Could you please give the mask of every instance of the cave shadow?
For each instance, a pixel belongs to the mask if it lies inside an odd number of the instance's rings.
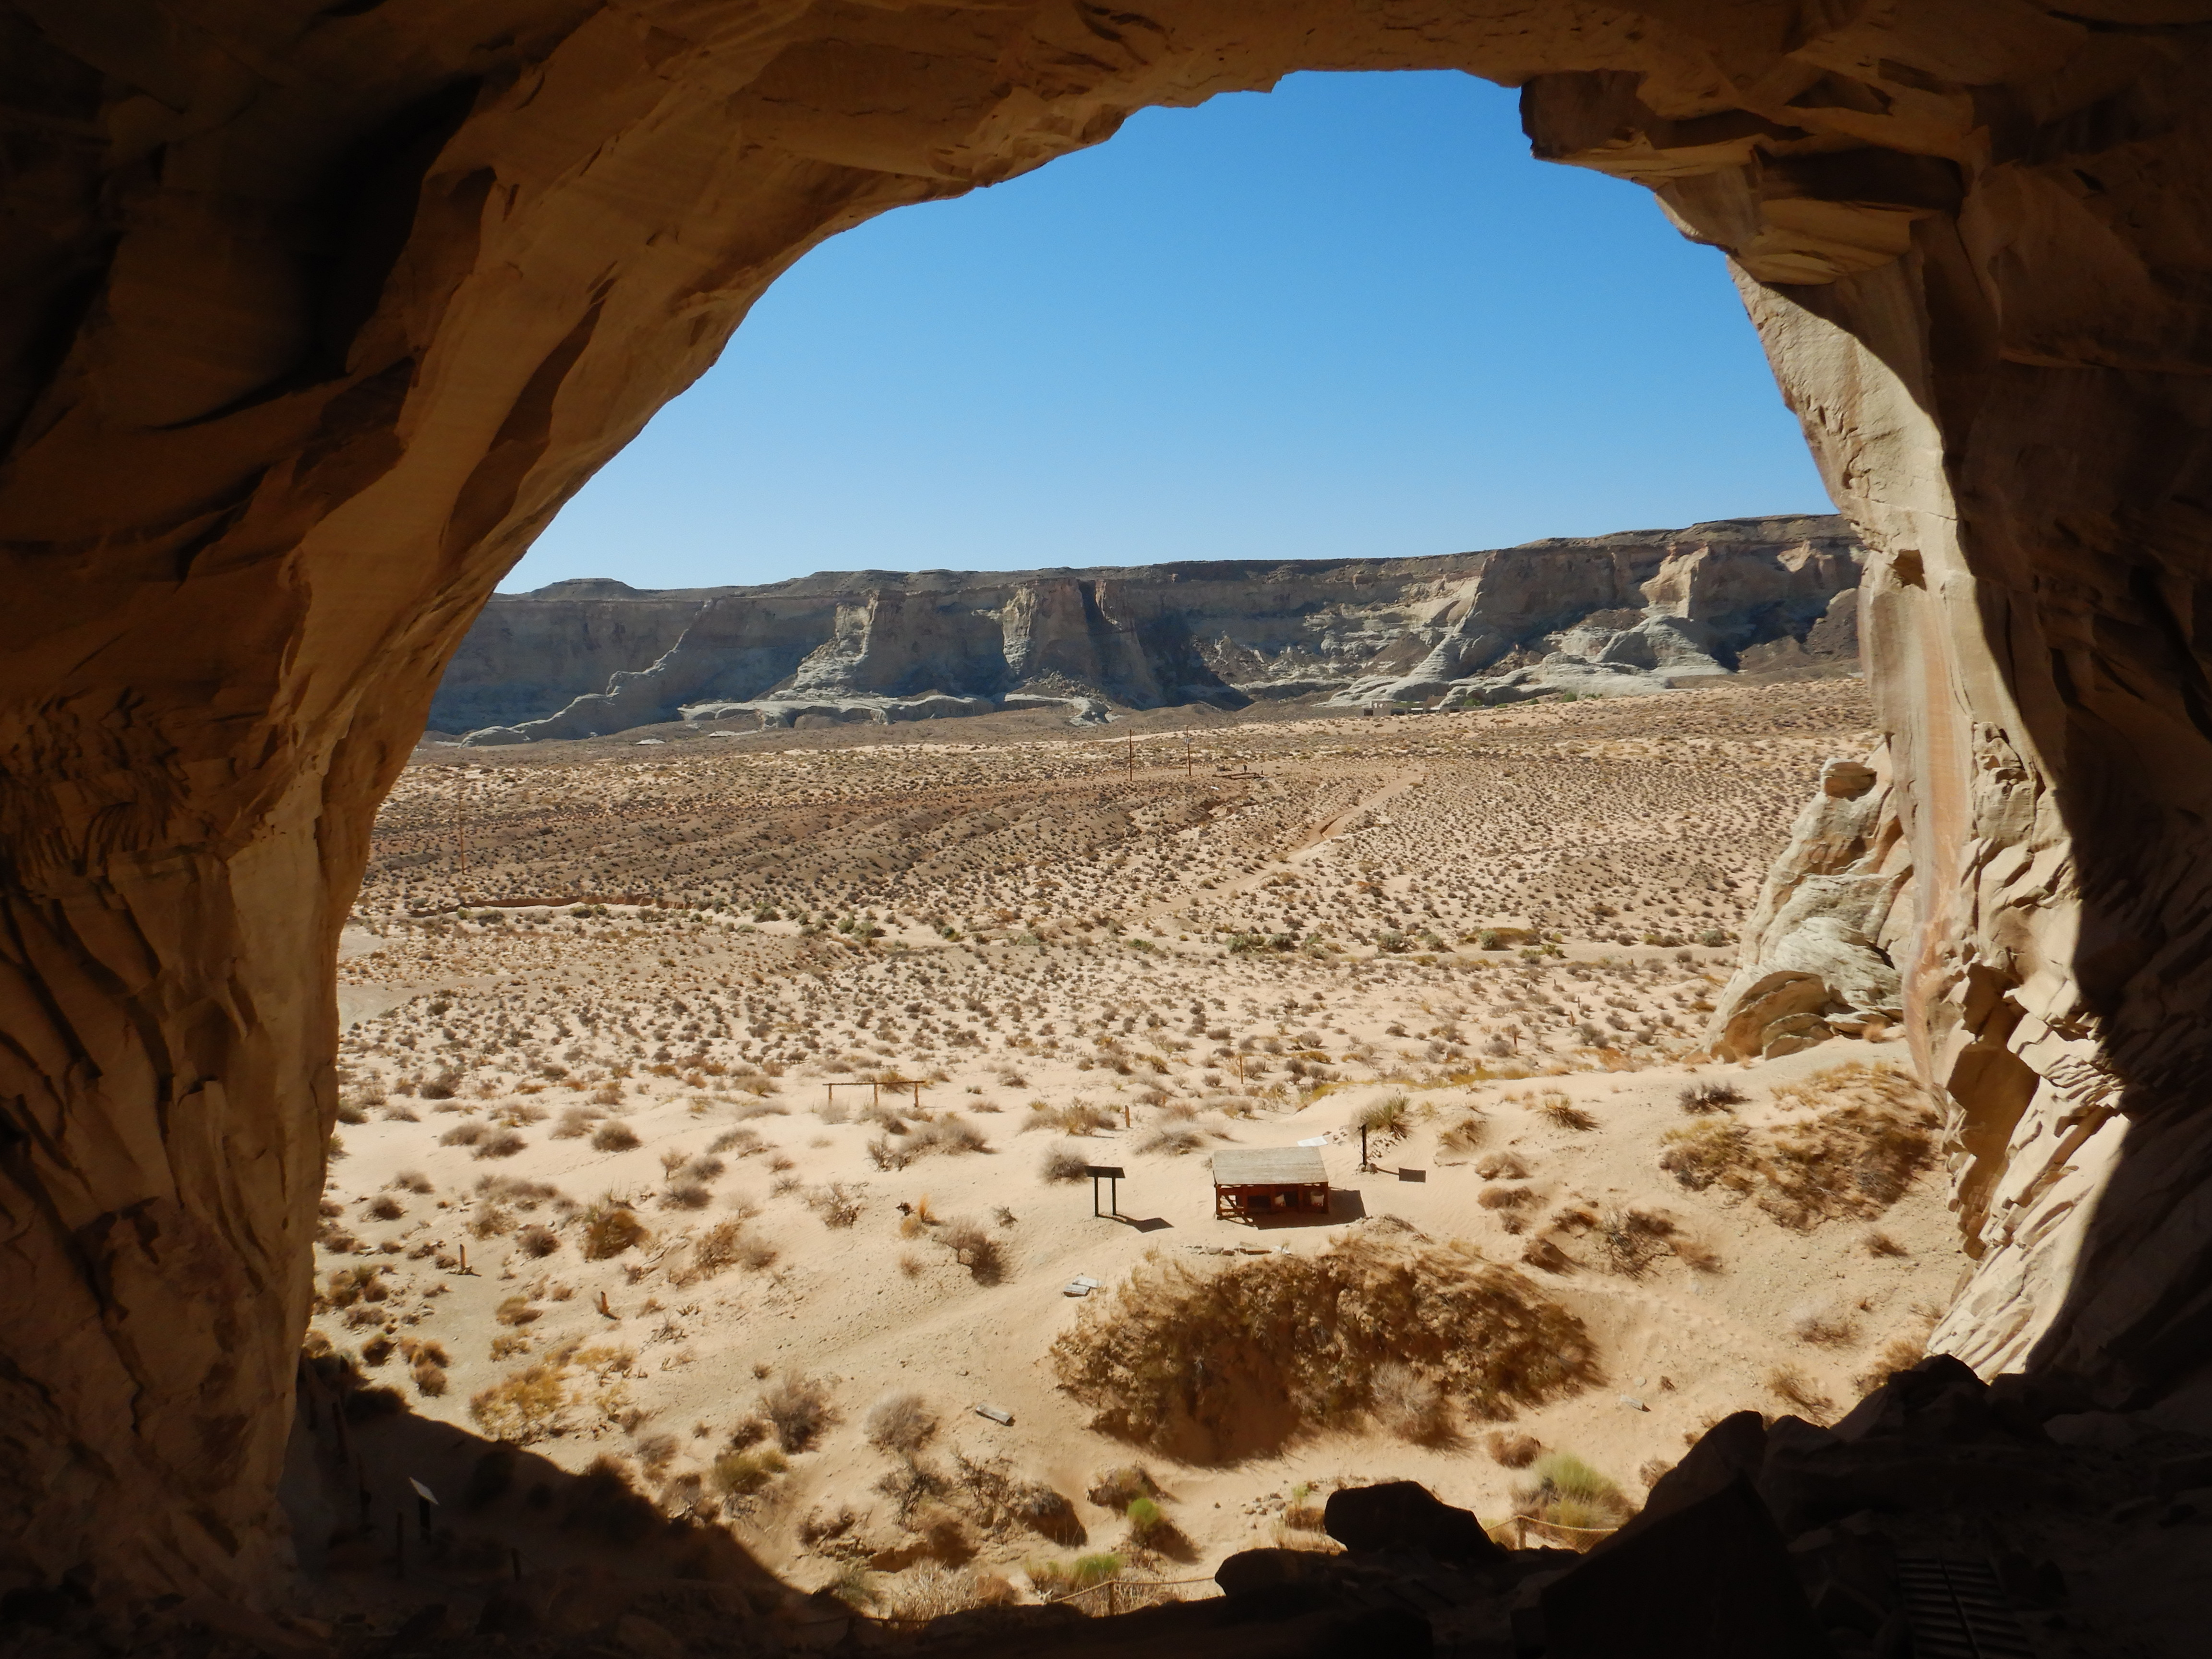
[[[343,1631],[399,1632],[406,1641],[447,1636],[604,1633],[633,1613],[682,1636],[687,1629],[745,1630],[767,1641],[805,1644],[812,1629],[849,1619],[848,1610],[787,1585],[759,1564],[725,1527],[695,1515],[664,1513],[611,1455],[574,1474],[538,1453],[414,1413],[400,1389],[371,1384],[349,1361],[330,1355],[302,1359],[296,1382],[294,1428],[278,1497],[289,1521],[305,1609]],[[629,1443],[610,1432],[607,1452],[623,1452]]]

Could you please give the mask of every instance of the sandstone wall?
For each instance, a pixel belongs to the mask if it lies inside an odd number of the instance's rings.
[[[419,732],[443,668],[501,574],[571,491],[713,360],[763,289],[816,242],[877,212],[988,185],[1109,136],[1132,109],[1266,85],[1293,69],[1459,68],[1519,87],[1536,153],[1647,185],[1684,232],[1723,248],[1835,497],[1875,550],[1862,594],[1916,906],[1897,960],[1914,1051],[1954,1098],[1953,1180],[1978,1270],[1940,1339],[1978,1364],[2065,1370],[2114,1401],[2151,1397],[2201,1362],[2212,1320],[2212,1118],[2201,1103],[2212,951],[2212,539],[2205,432],[2212,422],[2210,6],[2194,0],[1729,0],[1170,1],[1119,10],[1058,0],[877,7],[851,0],[477,0],[314,7],[274,0],[0,0],[7,237],[0,250],[0,1583],[91,1568],[111,1590],[269,1586],[284,1549],[273,1500],[331,1099],[332,955],[376,802]]]

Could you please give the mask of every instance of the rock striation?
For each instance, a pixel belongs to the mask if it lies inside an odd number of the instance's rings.
[[[678,718],[898,721],[973,714],[1042,698],[1094,719],[1110,708],[1309,696],[1334,704],[1507,702],[1561,692],[1605,695],[1664,689],[1680,678],[1856,664],[1856,599],[1864,554],[1845,521],[1831,516],[1738,520],[1421,559],[1228,562],[1023,573],[839,573],[761,586],[641,592],[611,581],[573,581],[490,600],[456,653],[431,708],[431,725],[477,744],[595,736]]]
[[[505,571],[578,485],[712,362],[765,288],[815,244],[877,213],[991,185],[1109,137],[1128,115],[1316,70],[1455,69],[1518,87],[1534,154],[1644,185],[1686,235],[1720,248],[1834,499],[1869,548],[1859,615],[1911,878],[1909,931],[1886,933],[1915,1059],[1951,1101],[1952,1183],[1974,1271],[1935,1340],[1980,1370],[2068,1377],[2105,1407],[2160,1401],[2201,1368],[2212,1335],[2212,1030],[2200,1017],[2212,991],[2212,4],[2203,0],[1925,0],[1917,4],[1461,0],[1167,0],[1136,11],[1048,0],[878,7],[835,0],[456,0],[437,7],[242,0],[0,0],[7,243],[0,275],[0,1586],[99,1581],[105,1592],[265,1593],[286,1559],[276,1491],[334,1091],[334,951],[378,801],[419,736],[442,672]],[[1420,683],[1510,676],[1476,643]],[[1673,652],[1678,630],[1645,617],[1626,651]]]

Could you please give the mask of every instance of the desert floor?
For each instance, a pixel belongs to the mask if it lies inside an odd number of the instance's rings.
[[[572,1472],[600,1460],[663,1509],[720,1526],[791,1583],[933,1609],[951,1569],[1002,1595],[1054,1589],[1053,1562],[1110,1549],[1139,1577],[1192,1578],[1254,1542],[1314,1541],[1311,1510],[1333,1483],[1408,1475],[1495,1523],[1532,1509],[1527,1439],[1580,1456],[1633,1501],[1705,1426],[1738,1408],[1828,1418],[1918,1346],[1959,1273],[1925,1104],[1899,1044],[1838,1042],[1751,1067],[1701,1063],[1702,1028],[1762,878],[1826,757],[1864,752],[1868,715],[1856,681],[1826,680],[1446,715],[1139,717],[1100,732],[1020,719],[416,753],[386,805],[340,960],[342,1120],[324,1210],[315,1334],[424,1416],[513,1438]],[[1182,1419],[1106,1433],[1111,1365],[1070,1385],[1063,1333],[1093,1352],[1217,1273],[1267,1274],[1364,1239],[1393,1261],[1410,1252],[1576,1322],[1590,1358],[1577,1378],[1475,1399],[1455,1392],[1443,1359],[1298,1420],[1276,1400],[1211,1437]],[[1216,1150],[1318,1144],[1333,1192],[1327,1214],[1217,1219],[1207,1162]],[[1164,1517],[1133,1530],[1110,1469],[1146,1469]],[[1851,1176],[1878,1120],[1905,1191]],[[1097,1216],[1085,1164],[1121,1167],[1117,1215]],[[1173,1332],[1121,1370],[1188,1363]],[[1717,1083],[1741,1101],[1692,1114],[1685,1089]]]

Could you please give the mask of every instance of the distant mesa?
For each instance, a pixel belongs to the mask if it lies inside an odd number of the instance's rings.
[[[765,726],[925,720],[1026,708],[1063,708],[1072,721],[1094,724],[1122,711],[1200,703],[1235,709],[1261,700],[1297,700],[1329,708],[1491,706],[1559,695],[1605,696],[1663,690],[1738,672],[1842,672],[1857,663],[1856,591],[1865,552],[1839,516],[1741,519],[1453,555],[1393,560],[1226,561],[1008,573],[827,572],[766,586],[643,591],[611,578],[576,579],[490,601],[447,670],[429,723],[475,745],[594,737],[681,719]]]

